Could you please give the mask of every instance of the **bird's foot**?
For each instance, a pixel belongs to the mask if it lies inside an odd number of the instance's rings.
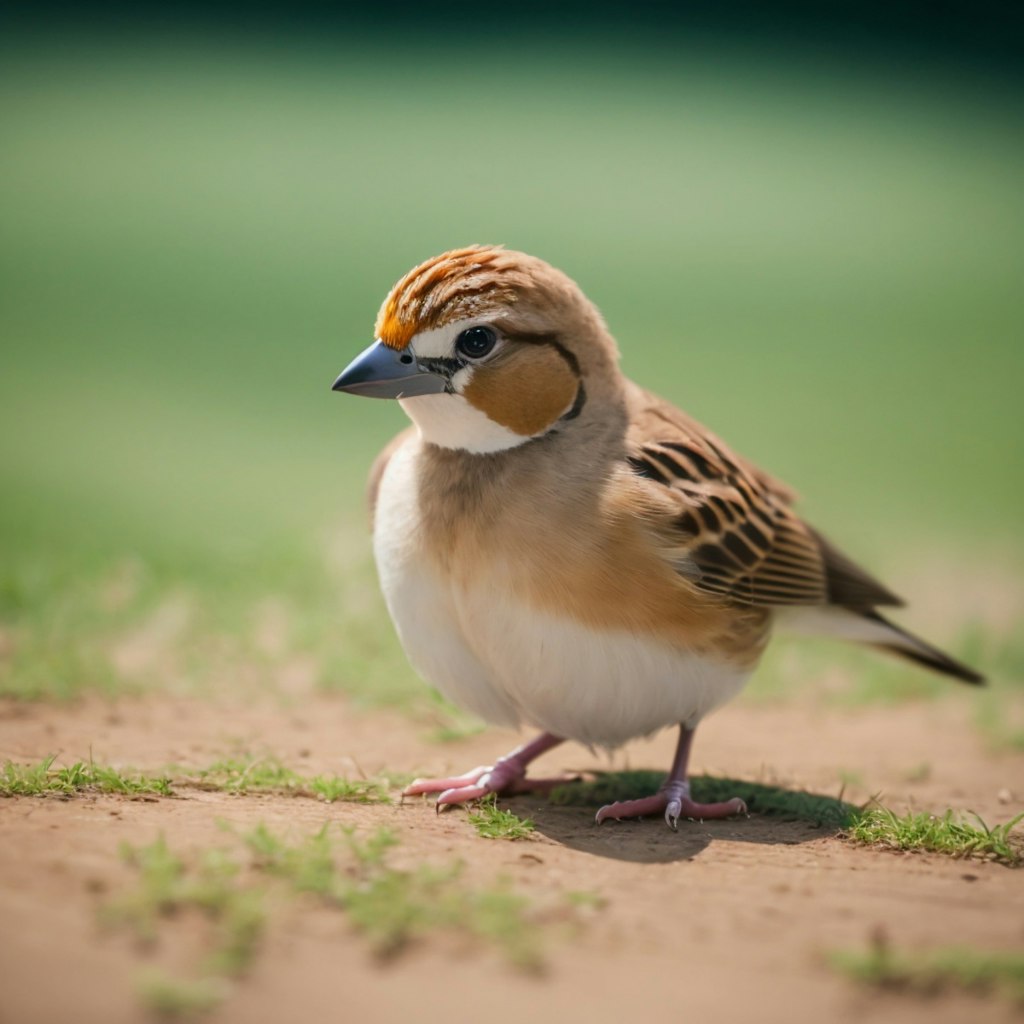
[[[747,807],[743,800],[736,798],[717,803],[697,803],[690,798],[690,786],[688,781],[678,780],[668,782],[655,794],[649,797],[606,805],[600,808],[596,816],[596,821],[599,825],[609,818],[619,820],[663,813],[666,822],[673,830],[677,830],[679,818],[683,817],[699,820],[724,818],[739,814],[747,814]]]
[[[525,766],[513,756],[499,759],[493,766],[480,766],[462,775],[437,779],[416,779],[403,790],[402,796],[438,793],[437,809],[482,798],[492,793],[508,796],[525,793],[549,792],[552,788],[574,780],[562,778],[527,779]]]

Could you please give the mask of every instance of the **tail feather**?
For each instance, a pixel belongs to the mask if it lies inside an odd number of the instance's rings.
[[[867,644],[888,653],[894,654],[934,671],[974,685],[984,684],[985,680],[979,673],[893,623],[873,609],[849,608],[834,605],[778,609],[776,613],[779,625],[799,632],[835,637]]]
[[[928,643],[889,621],[876,611],[862,612],[863,617],[884,627],[891,635],[892,639],[874,642],[874,646],[907,659],[941,674],[947,675],[973,685],[981,685],[985,683],[985,679],[981,674]]]

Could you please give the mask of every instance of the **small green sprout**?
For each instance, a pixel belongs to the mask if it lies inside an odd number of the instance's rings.
[[[498,808],[496,796],[492,794],[477,804],[475,809],[469,812],[468,819],[480,837],[492,839],[503,839],[513,841],[533,838],[535,827],[534,822],[527,818],[520,818],[512,812]]]

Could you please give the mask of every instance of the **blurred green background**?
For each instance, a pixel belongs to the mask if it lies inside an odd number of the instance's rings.
[[[371,699],[404,700],[419,689],[399,653],[375,589],[363,505],[364,479],[375,452],[404,422],[397,406],[330,393],[332,378],[370,339],[376,309],[393,281],[422,258],[470,242],[498,242],[539,255],[571,274],[605,313],[631,376],[676,401],[804,494],[807,516],[919,606],[904,619],[1019,688],[1024,430],[1024,301],[1024,137],[1020,83],[1006,70],[957,60],[956,48],[912,59],[898,46],[868,52],[724,32],[543,37],[407,32],[204,31],[179,25],[120,33],[35,27],[6,33],[0,58],[0,158],[3,370],[0,385],[0,691],[28,697],[135,686],[265,687],[287,693],[327,685]],[[905,670],[879,668],[896,693]]]

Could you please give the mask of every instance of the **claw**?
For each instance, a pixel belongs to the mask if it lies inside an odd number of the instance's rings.
[[[602,807],[597,813],[596,820],[599,825],[610,817],[620,821],[624,818],[634,818],[663,812],[666,806],[666,799],[664,795],[659,793],[647,798],[613,803]]]
[[[678,831],[678,824],[680,816],[682,812],[682,805],[680,800],[674,799],[668,803],[664,815],[667,825],[674,831]]]
[[[450,788],[442,792],[437,799],[436,805],[439,809],[443,806],[453,806],[469,802],[483,797],[494,791],[490,785],[488,776],[483,776],[478,784],[474,785]]]

